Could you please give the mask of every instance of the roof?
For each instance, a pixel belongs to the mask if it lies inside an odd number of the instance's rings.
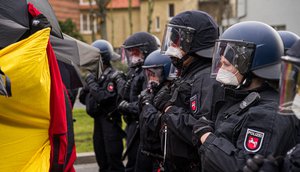
[[[129,7],[128,0],[110,0],[112,1],[108,4],[107,8],[110,8],[108,9],[112,8],[116,9],[123,8],[127,8]],[[138,0],[130,0],[132,1],[131,4],[132,7],[139,7],[140,5],[140,1]]]

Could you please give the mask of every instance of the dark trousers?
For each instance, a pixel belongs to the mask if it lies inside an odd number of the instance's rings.
[[[126,139],[126,143],[128,151],[127,157],[128,159],[125,169],[126,172],[134,172],[136,161],[137,153],[139,145],[139,132],[136,132],[137,129],[140,130],[137,128],[138,124],[136,121],[132,121],[127,123],[126,132],[127,136]]]
[[[139,147],[138,151],[136,164],[135,168],[135,172],[157,172],[160,167],[160,160],[156,157],[154,157],[150,155],[148,155],[142,152],[141,147]],[[155,155],[155,152],[154,153]]]
[[[176,157],[170,157],[172,158],[167,158],[165,165],[165,169],[166,168],[168,172],[200,172],[201,170],[199,162],[197,162],[197,164],[191,162],[191,161],[184,158]]]
[[[94,118],[94,128],[93,139],[94,149],[96,157],[97,162],[101,172],[124,172],[125,169],[121,159],[123,148],[122,137],[123,139],[124,134],[121,129],[117,124],[113,122],[108,120],[104,115],[99,115]]]

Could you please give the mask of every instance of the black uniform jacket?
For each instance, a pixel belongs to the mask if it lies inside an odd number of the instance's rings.
[[[168,111],[162,115],[162,123],[167,125],[167,156],[185,158],[194,161],[198,158],[196,146],[194,144],[192,134],[192,129],[195,122],[198,118],[205,115],[208,119],[212,119],[211,113],[212,97],[212,93],[214,84],[217,84],[215,80],[210,78],[210,69],[211,63],[203,63],[203,61],[196,59],[187,69],[183,71],[181,77],[174,85],[171,92],[173,93],[172,97],[170,101],[174,102],[172,107]],[[216,87],[217,89],[222,87]]]
[[[116,85],[110,78],[110,77],[115,71],[115,69],[108,67],[102,74],[99,79],[94,82],[98,83],[96,84],[91,88],[90,89],[87,85],[81,90],[79,98],[82,103],[86,105],[86,109],[88,114],[94,117],[97,115],[99,115],[120,116],[121,115],[117,112],[116,108],[119,102],[119,97],[117,91]]]
[[[297,131],[296,129],[298,124],[297,119],[293,116],[285,116],[277,114],[278,104],[277,102],[279,97],[278,93],[266,83],[259,88],[249,91],[243,91],[232,89],[225,89],[225,101],[218,111],[217,115],[217,119],[215,123],[215,132],[209,135],[207,139],[200,148],[202,167],[204,171],[215,172],[213,171],[230,172],[241,171],[246,162],[246,160],[256,154],[260,154],[266,156],[270,154],[277,155],[283,155],[296,144]],[[242,111],[239,110],[240,105],[250,92],[256,91],[260,95],[260,99],[254,104]]]

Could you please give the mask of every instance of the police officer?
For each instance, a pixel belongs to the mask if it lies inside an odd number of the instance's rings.
[[[80,94],[80,98],[81,102],[85,103],[87,108],[87,112],[94,118],[94,123],[93,144],[97,162],[99,167],[99,171],[103,172],[107,171],[112,172],[123,172],[125,169],[121,159],[123,148],[122,138],[124,138],[125,134],[121,127],[121,114],[117,111],[118,101],[118,95],[115,84],[111,79],[111,75],[116,71],[111,65],[110,61],[118,58],[118,55],[113,51],[113,47],[108,41],[104,40],[98,40],[92,43],[92,45],[100,50],[103,66],[103,72],[99,79],[92,73],[87,76],[86,81],[86,88],[83,88]]]
[[[296,34],[290,31],[278,31],[279,34],[283,42],[284,48],[284,53],[294,45],[296,41],[300,39],[300,37]]]
[[[271,27],[261,22],[249,21],[236,24],[227,29],[216,43],[213,58],[212,74],[225,88],[225,100],[217,109],[217,119],[214,123],[204,118],[200,118],[194,126],[193,133],[198,137],[202,144],[199,151],[201,155],[203,171],[207,171],[211,172],[216,171],[229,172],[241,170],[245,164],[247,159],[256,153],[266,155],[273,153],[276,155],[282,155],[294,145],[295,145],[297,133],[294,129],[297,125],[295,118],[290,116],[281,116],[276,113],[278,105],[278,92],[271,86],[270,82],[275,82],[279,79],[280,67],[280,58],[283,54],[284,49],[283,44],[278,33]]]
[[[161,53],[170,56],[172,63],[179,70],[179,77],[169,90],[161,90],[153,101],[154,106],[163,113],[161,118],[166,134],[162,135],[162,147],[166,153],[166,167],[168,171],[200,171],[199,163],[199,159],[196,148],[192,139],[192,125],[198,117],[205,115],[210,119],[210,111],[211,97],[207,97],[212,90],[216,82],[210,78],[210,73],[211,61],[214,43],[219,35],[218,30],[218,26],[210,15],[202,11],[185,11],[173,17],[169,24],[166,26]]]
[[[127,137],[126,138],[127,149],[124,156],[128,156],[128,160],[125,171],[129,172],[134,171],[137,153],[139,142],[139,123],[138,125],[139,118],[139,114],[138,95],[146,88],[146,84],[145,77],[142,67],[145,60],[150,53],[158,49],[155,38],[150,34],[146,32],[137,32],[126,39],[122,47],[122,52],[123,58],[127,59],[129,70],[127,74],[127,79],[123,80],[120,74],[116,73],[112,77],[115,82],[121,90],[119,93],[122,96],[123,100],[118,107],[119,111],[122,113],[124,118],[127,123],[126,130]]]
[[[279,114],[284,115],[296,115],[297,118],[300,119],[300,83],[299,66],[300,68],[300,40],[298,39],[292,47],[287,51],[286,56],[282,56],[282,66],[280,82],[280,99]],[[300,145],[298,141],[298,144],[288,152],[284,159],[279,156],[275,157],[271,154],[266,157],[258,154],[252,158],[247,160],[246,166],[243,169],[244,172],[269,171],[275,172],[279,171],[286,172],[293,172],[300,171]]]
[[[141,107],[141,112],[139,120],[140,126],[140,143],[137,158],[137,162],[135,171],[138,172],[142,171],[147,172],[157,171],[160,167],[163,157],[160,140],[159,133],[161,126],[160,120],[161,112],[156,109],[153,105],[153,99],[159,90],[162,89],[168,88],[172,82],[176,77],[176,68],[171,64],[171,60],[168,56],[160,54],[160,50],[156,50],[149,55],[145,61],[143,66],[146,76],[147,84],[147,88],[140,94],[139,99],[139,103]],[[148,164],[143,163],[143,159],[148,159]]]

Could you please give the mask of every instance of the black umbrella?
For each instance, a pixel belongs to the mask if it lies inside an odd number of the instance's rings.
[[[5,47],[22,39],[28,36],[28,32],[30,28],[30,18],[28,14],[28,8],[27,3],[29,2],[33,4],[38,10],[46,16],[49,21],[51,25],[51,34],[60,38],[63,38],[61,30],[54,12],[47,0],[18,0],[20,1],[12,0],[0,0],[0,49]]]
[[[65,34],[63,34],[64,38],[63,40],[53,36],[50,37],[50,41],[53,47],[59,66],[61,74],[63,81],[67,88],[72,89],[76,88],[81,87],[84,80],[87,72],[92,72],[96,74],[100,75],[101,69],[102,64],[100,56],[100,52],[98,49]]]
[[[0,0],[0,49],[6,47],[6,46],[16,42],[23,36],[25,32],[29,30],[29,21],[27,7],[27,2],[24,0],[17,1],[11,0]]]

